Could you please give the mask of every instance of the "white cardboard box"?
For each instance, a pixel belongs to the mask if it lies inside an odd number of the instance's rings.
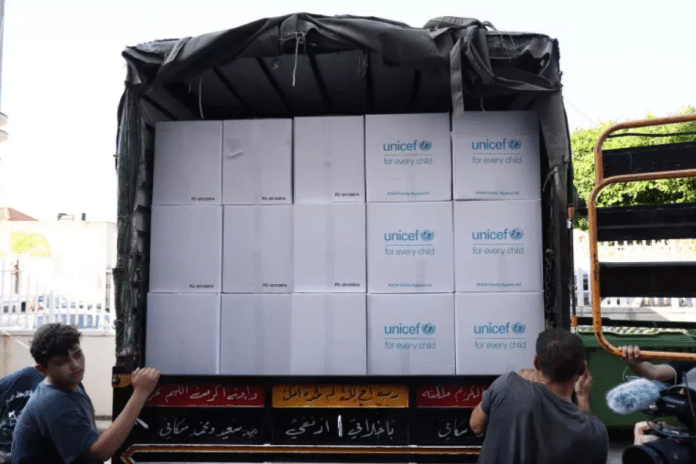
[[[168,121],[156,123],[152,205],[221,204],[221,199],[222,125],[222,121]]]
[[[518,201],[456,201],[454,206],[455,254],[455,287],[457,292],[542,291],[542,270],[541,204],[539,200],[520,200]]]
[[[145,365],[156,368],[166,375],[214,375],[219,373],[220,297],[218,293],[149,293],[147,301],[147,332],[145,352]]]
[[[358,204],[306,204],[293,206],[294,216],[294,292],[366,292],[366,282],[365,203]]]
[[[150,272],[150,292],[219,292],[221,284],[222,228],[222,206],[153,206],[151,215]]]
[[[292,344],[291,375],[363,375],[367,374],[366,311],[366,294],[310,293],[298,293],[292,295]]]
[[[294,119],[294,203],[361,203],[365,201],[364,142],[364,120],[362,116],[329,116],[325,117],[299,117]]]
[[[232,120],[223,122],[222,171],[222,192],[223,204],[292,204],[291,184],[292,156],[292,119],[257,119],[255,120]]]
[[[451,375],[455,373],[454,338],[454,294],[450,293],[441,294],[405,295],[367,295],[368,333],[368,375]]]
[[[368,259],[368,293],[431,293],[454,292],[452,202],[443,202],[391,204],[383,203],[367,203]]]
[[[222,302],[221,317],[221,335],[220,374],[225,375],[290,375],[291,344],[292,298],[290,294],[265,295],[257,294],[225,294],[220,297]]]
[[[540,169],[539,126],[537,112],[523,111],[492,111],[490,112],[466,112],[461,116],[452,120],[454,181],[454,199],[520,200],[541,198]]]
[[[292,205],[263,205],[261,206],[224,206],[223,229],[223,250],[222,291],[226,293],[291,293],[293,288],[292,239],[292,226],[293,222]]]
[[[422,114],[368,115],[365,118],[365,133],[366,146],[365,153],[367,201],[377,202],[447,201],[452,199],[452,175],[450,125],[450,119],[447,113]]]
[[[535,344],[539,333],[544,330],[544,309],[542,292],[517,293],[507,292],[503,293],[455,293],[456,346],[456,375],[498,375],[523,368],[533,368],[533,358],[536,353]]]

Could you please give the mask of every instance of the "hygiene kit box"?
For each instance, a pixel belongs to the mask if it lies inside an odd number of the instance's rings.
[[[156,206],[152,206],[151,219],[150,264],[150,292],[220,292],[221,282],[222,236],[222,206]]]
[[[292,231],[293,217],[291,205],[234,206],[226,205],[223,210],[223,248],[222,293],[291,293],[293,288]]]
[[[225,375],[290,375],[291,345],[292,298],[290,294],[222,294],[221,299],[221,335],[220,374]]]
[[[452,136],[454,179],[454,199],[459,200],[532,200],[541,198],[540,168],[539,126],[536,112],[520,111],[507,111],[477,112],[471,111],[452,119]]]
[[[294,222],[293,238],[294,242],[294,292],[366,292],[366,275],[365,264],[366,254],[365,231],[365,203],[351,204],[306,204],[293,206]]]
[[[454,319],[454,293],[442,293],[440,294],[379,295],[367,294],[368,375],[453,375],[455,370]]]
[[[500,292],[498,293],[455,293],[456,371],[457,375],[498,375],[523,368],[533,368],[533,359],[536,352],[535,345],[538,334],[545,329],[543,292]]]
[[[217,205],[221,204],[221,179],[222,121],[168,121],[155,123],[155,152],[154,159],[152,205],[181,205],[202,204]]]
[[[326,117],[299,117],[294,119],[294,163],[293,167],[294,177],[294,204],[310,203],[361,203],[365,201],[364,144],[364,116],[328,116]]]
[[[256,119],[223,121],[222,165],[222,204],[292,204],[291,184],[292,180],[292,119]]]
[[[148,293],[147,301],[145,365],[156,368],[166,375],[214,375],[219,373],[220,295],[215,293]]]
[[[536,337],[544,325],[539,119],[535,112],[473,112],[454,119],[447,113],[309,117],[215,121],[157,122],[156,127],[150,250],[150,285],[147,303],[147,363],[169,375],[496,375],[532,365]]]
[[[291,352],[291,375],[367,375],[366,334],[366,295],[362,293],[298,293],[292,295]]]
[[[365,155],[367,202],[384,202],[447,201],[452,199],[452,173],[450,127],[450,118],[448,113],[423,114],[365,115]]]
[[[452,202],[416,203],[367,203],[368,293],[433,293],[454,291]]]
[[[502,292],[541,291],[543,287],[542,276],[542,256],[541,207],[540,200],[521,200],[517,201],[454,201],[454,252],[456,292]]]

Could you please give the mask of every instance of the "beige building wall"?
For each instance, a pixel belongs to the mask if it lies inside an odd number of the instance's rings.
[[[20,293],[35,293],[52,292],[71,301],[98,302],[104,300],[107,290],[107,270],[111,270],[116,264],[116,224],[104,222],[65,221],[0,221],[0,261],[4,261],[6,269],[12,266],[19,259],[21,271],[31,277],[29,281],[21,280],[22,285],[29,288],[20,289]],[[10,247],[10,237],[17,232],[39,235],[46,245],[42,246],[45,256],[24,253],[18,256]],[[5,273],[5,282],[0,282],[6,289],[10,286],[9,273]]]

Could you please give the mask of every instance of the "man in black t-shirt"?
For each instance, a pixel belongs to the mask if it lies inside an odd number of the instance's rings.
[[[31,394],[43,379],[43,375],[38,372],[34,367],[26,367],[10,374],[0,379],[0,464],[11,462],[9,458],[13,432],[20,413],[28,401]]]

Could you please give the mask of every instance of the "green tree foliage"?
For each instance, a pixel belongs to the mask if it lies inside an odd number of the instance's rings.
[[[36,233],[14,232],[10,235],[9,240],[10,248],[13,253],[20,254],[28,254],[32,256],[36,256],[47,257],[51,255],[51,248],[47,239],[42,234]]]
[[[654,181],[633,182],[614,184],[604,188],[597,199],[597,206],[620,206],[677,203],[696,203],[696,178],[685,178]],[[610,126],[614,125],[617,121],[609,121],[592,128],[574,131],[571,135],[571,144],[574,169],[574,183],[580,198],[586,203],[595,184],[594,155],[594,146],[601,133]],[[696,141],[696,122],[692,122],[646,127],[628,130],[618,131],[617,134],[628,133],[647,133],[657,135],[652,137],[638,136],[626,136],[610,138],[604,143],[603,149],[611,149]],[[688,105],[676,114],[681,115],[696,113],[696,108]],[[587,226],[585,221],[580,221],[577,226],[586,230]],[[655,118],[653,114],[646,114],[645,119]],[[678,133],[693,133],[683,135]]]

